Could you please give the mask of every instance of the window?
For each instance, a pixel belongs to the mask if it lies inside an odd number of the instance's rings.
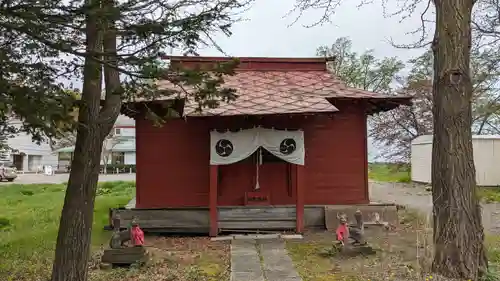
[[[124,152],[112,152],[111,157],[111,163],[112,165],[116,165],[125,164],[124,158],[125,154]]]
[[[120,135],[121,133],[121,128],[115,128],[114,131],[115,136],[116,135]]]

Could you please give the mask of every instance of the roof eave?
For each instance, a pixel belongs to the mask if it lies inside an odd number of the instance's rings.
[[[412,106],[412,97],[406,96],[380,96],[378,97],[341,97],[327,98],[331,103],[335,105],[337,101],[360,102],[364,104],[367,115],[371,115],[377,113],[388,111],[396,108],[402,105],[405,106]]]
[[[413,104],[412,97],[406,96],[397,96],[393,97],[389,97],[373,98],[368,99],[368,104],[367,113],[370,115],[378,113],[383,112],[389,111],[397,108],[400,106],[410,106]]]

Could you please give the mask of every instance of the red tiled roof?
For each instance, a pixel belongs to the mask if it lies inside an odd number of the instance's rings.
[[[221,103],[219,107],[213,109],[207,108],[200,113],[195,111],[197,105],[187,101],[184,107],[184,116],[231,115],[255,115],[289,113],[303,113],[334,112],[339,110],[329,102],[326,98],[342,98],[381,99],[389,98],[375,93],[348,87],[334,75],[327,71],[325,58],[301,59],[269,58],[241,58],[235,75],[225,77],[224,87],[232,88],[236,90],[237,99],[229,103]],[[197,63],[205,64],[209,62],[227,60],[227,58],[181,57],[173,57],[173,62],[187,63],[188,66]],[[159,89],[177,89],[174,85],[167,81],[159,81]]]

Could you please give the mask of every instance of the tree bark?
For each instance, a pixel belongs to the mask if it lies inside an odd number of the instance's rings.
[[[98,122],[99,118],[102,84],[102,65],[95,59],[100,59],[95,52],[102,52],[102,38],[99,23],[98,9],[100,9],[99,0],[86,0],[89,8],[86,18],[86,52],[92,56],[85,59],[83,78],[82,103],[80,107],[78,119],[77,138],[75,146],[74,157],[71,164],[71,170],[61,217],[51,281],[86,281],[92,229],[94,203],[99,173],[100,159],[103,139],[103,129]]]
[[[472,135],[472,85],[470,69],[471,28],[470,27],[472,10],[475,0],[434,0],[436,8],[436,27],[433,48],[434,58],[433,105],[434,123],[432,165],[432,181],[435,255],[432,267],[433,271],[447,277],[478,280],[480,275],[487,270],[487,261],[484,245],[484,233],[481,218],[481,209],[476,186],[475,168],[473,160]]]
[[[104,26],[105,31],[103,39],[103,46],[104,50],[107,55],[104,59],[106,63],[104,67],[105,95],[106,94],[104,107],[101,109],[99,123],[107,129],[103,132],[102,137],[106,138],[113,126],[120,112],[122,102],[123,90],[120,79],[120,72],[114,67],[118,67],[117,40],[117,36],[115,23],[117,18],[119,17],[119,13],[115,7],[115,0],[103,0],[103,7],[107,12],[108,16],[103,26]],[[111,147],[113,147],[119,142],[119,138],[117,139],[112,139]]]

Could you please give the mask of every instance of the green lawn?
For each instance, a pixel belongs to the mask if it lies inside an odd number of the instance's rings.
[[[490,188],[481,188],[480,191],[480,195],[483,200],[487,203],[489,203],[500,202],[500,187],[492,187]]]
[[[59,184],[37,184],[23,185],[14,184],[0,186],[0,280],[46,280],[50,272],[61,211],[65,192],[65,185]],[[99,185],[94,214],[94,224],[92,237],[93,245],[98,246],[108,242],[110,233],[103,230],[104,225],[108,223],[109,208],[123,206],[132,198],[135,188],[135,182],[119,182],[103,183]]]
[[[369,178],[376,181],[387,182],[411,182],[411,172],[410,168],[406,165],[402,165],[381,163],[373,163],[369,165]]]

